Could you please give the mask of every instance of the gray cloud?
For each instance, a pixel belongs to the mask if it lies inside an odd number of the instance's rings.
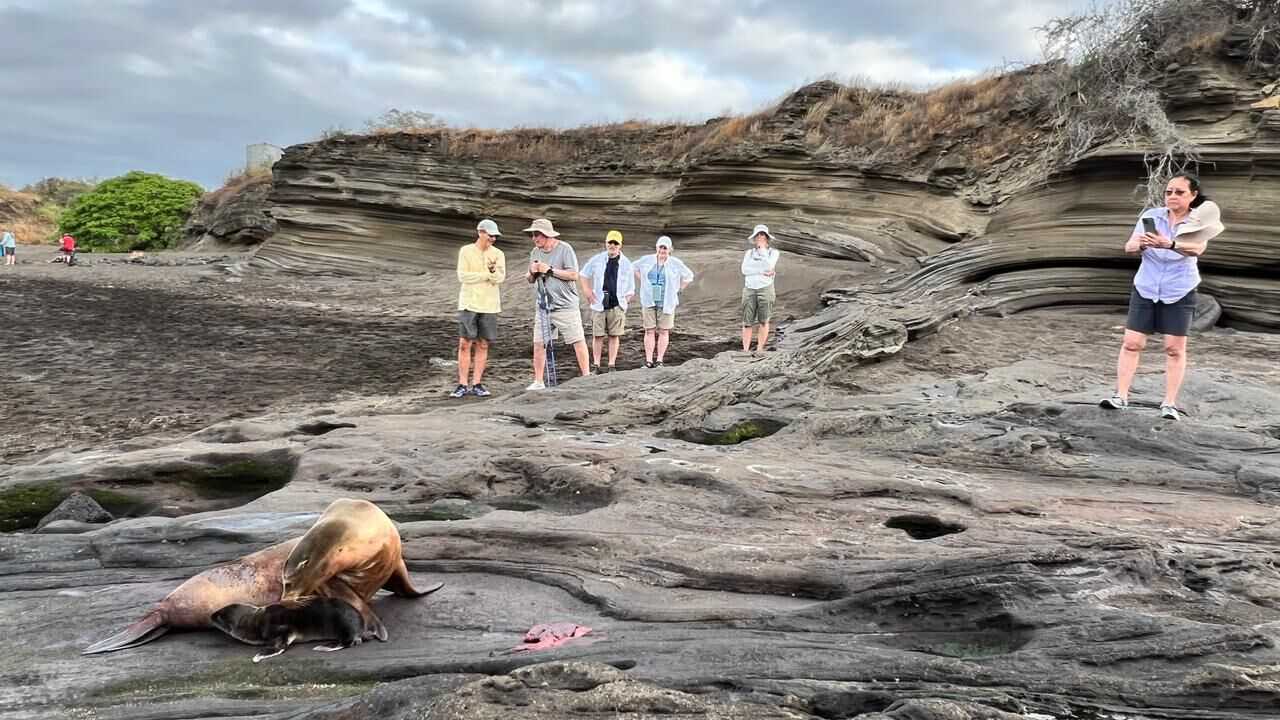
[[[912,0],[829,3],[818,0],[638,0],[545,2],[534,0],[210,0],[198,3],[134,0],[105,3],[80,0],[0,0],[0,27],[6,28],[0,81],[0,182],[17,186],[46,175],[108,177],[137,168],[216,185],[242,162],[244,145],[258,141],[285,145],[315,138],[329,126],[356,127],[391,106],[432,111],[454,124],[488,126],[566,126],[634,117],[697,120],[728,110],[747,112],[803,82],[827,75],[927,84],[996,66],[1008,60],[1035,60],[1037,44],[1031,28],[1088,0],[979,0],[949,4]]]

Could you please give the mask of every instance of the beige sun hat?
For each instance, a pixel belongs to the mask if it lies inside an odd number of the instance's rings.
[[[766,235],[770,243],[774,242],[774,237],[766,224],[757,224],[751,233],[748,237],[748,241],[753,241],[758,234],[763,233]]]
[[[542,218],[538,218],[533,221],[529,227],[524,229],[523,232],[528,233],[538,232],[548,237],[554,238],[560,235],[554,228],[552,224],[548,219]]]
[[[1221,215],[1219,206],[1213,201],[1207,200],[1199,206],[1191,210],[1186,220],[1179,225],[1174,240],[1181,239],[1196,242],[1204,242],[1212,239],[1224,231],[1225,227],[1221,222]]]

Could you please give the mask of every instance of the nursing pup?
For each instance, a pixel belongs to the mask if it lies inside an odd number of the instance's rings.
[[[252,660],[256,663],[281,654],[296,642],[333,641],[312,649],[320,651],[334,651],[360,644],[366,636],[366,627],[359,611],[347,602],[330,598],[315,598],[307,601],[274,603],[266,606],[232,604],[222,608],[212,615],[211,624],[228,635],[246,644],[270,646],[273,651],[257,653]]]

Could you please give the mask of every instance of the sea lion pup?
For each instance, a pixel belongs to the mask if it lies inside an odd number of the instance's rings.
[[[316,646],[315,651],[334,651],[360,644],[365,633],[365,625],[359,612],[347,602],[330,598],[317,598],[308,601],[276,603],[262,607],[238,603],[229,605],[212,614],[211,624],[233,638],[250,645],[270,645],[274,652],[261,652],[252,657],[255,663],[284,653],[292,643],[326,640],[335,641],[335,644]]]
[[[442,588],[443,582],[421,591],[414,589],[402,556],[401,540],[396,526],[386,514],[374,504],[364,500],[340,499],[332,502],[317,521],[297,543],[284,564],[282,601],[289,602],[314,597],[336,598],[352,605],[359,612],[372,636],[384,642],[388,637],[387,630],[368,603],[379,589],[386,589],[399,596],[412,598],[421,597]]]
[[[170,593],[139,620],[117,634],[89,646],[81,654],[103,653],[138,646],[160,637],[172,628],[191,629],[209,628],[212,614],[226,605],[237,603],[265,605],[278,601],[283,593],[282,577],[286,561],[301,538],[295,538],[243,557],[236,561],[212,568],[189,579]]]

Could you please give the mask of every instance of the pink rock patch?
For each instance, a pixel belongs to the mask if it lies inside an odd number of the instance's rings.
[[[570,622],[538,624],[525,633],[523,644],[512,649],[515,651],[533,651],[556,648],[574,639],[591,633],[591,628]]]

